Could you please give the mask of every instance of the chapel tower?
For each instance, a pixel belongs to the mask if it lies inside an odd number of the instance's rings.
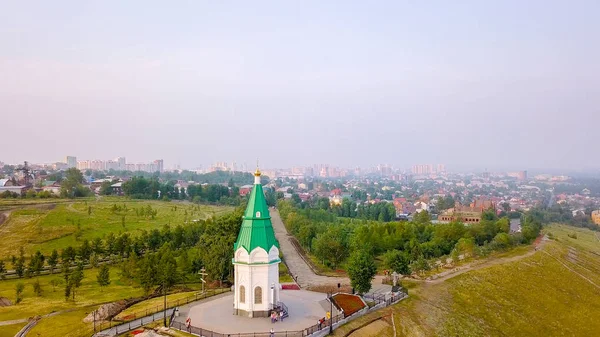
[[[261,173],[258,168],[254,174],[255,179],[246,210],[242,218],[242,224],[236,241],[234,245],[234,256],[233,260],[234,270],[234,314],[249,317],[267,317],[270,310],[278,305],[280,288],[279,279],[279,245],[275,237],[268,208],[260,180]]]

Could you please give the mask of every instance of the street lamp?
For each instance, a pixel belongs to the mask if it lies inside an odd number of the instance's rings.
[[[164,280],[163,279],[163,283],[164,299],[164,316],[163,314],[164,318],[163,324],[164,322],[164,327],[167,327],[166,314],[166,297],[167,295],[166,288]]]

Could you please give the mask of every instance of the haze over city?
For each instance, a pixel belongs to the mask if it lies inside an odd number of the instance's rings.
[[[4,122],[1,161],[12,163],[25,161],[56,162],[69,155],[90,159],[124,156],[133,162],[147,162],[162,157],[166,164],[187,167],[207,166],[216,161],[255,162],[258,157],[265,168],[326,163],[342,166],[370,166],[381,162],[406,168],[416,163],[443,163],[454,169],[598,169],[600,158],[591,153],[600,119],[600,76],[597,14],[600,10],[598,1],[505,1],[494,4],[479,1],[455,2],[438,1],[425,4],[323,2],[171,2],[58,2],[4,2],[0,11],[0,113]]]

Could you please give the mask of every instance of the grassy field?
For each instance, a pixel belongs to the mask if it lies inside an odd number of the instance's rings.
[[[20,324],[15,324],[0,326],[0,337],[13,337],[27,324],[25,323],[18,323]]]
[[[5,297],[14,302],[15,298],[15,287],[17,283],[22,282],[25,286],[23,297],[23,301],[19,304],[7,307],[0,307],[0,321],[27,318],[75,308],[82,308],[93,304],[104,303],[126,298],[141,296],[143,295],[143,290],[121,282],[118,278],[118,272],[116,268],[110,268],[111,284],[107,287],[102,289],[98,286],[96,278],[98,271],[97,269],[89,269],[84,271],[84,276],[81,287],[77,290],[75,300],[65,301],[63,285],[57,286],[55,291],[50,283],[52,279],[58,279],[62,280],[62,275],[57,274],[53,275],[47,275],[29,279],[9,280],[0,281],[0,296]],[[34,294],[32,284],[37,279],[39,279],[43,292],[41,297],[38,297]]]
[[[96,237],[102,237],[111,232],[116,234],[128,232],[135,236],[142,230],[160,229],[165,223],[174,226],[231,212],[232,207],[209,206],[186,203],[129,200],[124,198],[104,198],[100,200],[84,200],[50,203],[45,200],[14,204],[0,204],[11,214],[7,221],[0,226],[1,241],[12,243],[0,245],[0,258],[7,260],[9,256],[18,254],[19,247],[24,247],[27,255],[39,250],[47,255],[54,249],[60,250],[70,245],[75,247],[79,246],[84,238],[91,240]],[[55,314],[43,318],[29,333],[33,336],[81,336],[90,335],[93,329],[93,324],[82,321],[85,316],[102,304],[122,299],[143,296],[143,290],[119,279],[119,272],[115,267],[110,267],[111,284],[103,289],[98,286],[96,278],[98,269],[85,269],[81,287],[77,289],[75,301],[64,299],[64,284],[58,285],[55,290],[51,284],[52,279],[63,281],[62,274],[44,275],[28,279],[14,279],[0,281],[0,296],[5,297],[14,302],[16,283],[24,283],[23,302],[9,307],[0,307],[0,321],[28,318],[39,315]],[[136,215],[136,211],[148,206],[157,211],[155,218]],[[32,285],[38,279],[43,290],[42,296],[38,297],[34,294]],[[176,300],[189,294],[171,294],[170,298]],[[201,288],[199,284],[188,284],[189,289]],[[136,306],[155,305],[150,299],[148,303],[141,303]],[[115,211],[112,206],[116,205],[122,209]],[[6,331],[15,327],[7,326]],[[0,327],[3,332],[6,327]]]
[[[11,211],[10,217],[0,228],[0,232],[4,242],[11,242],[10,246],[5,244],[0,246],[0,259],[6,259],[13,255],[18,255],[19,247],[24,247],[27,255],[39,250],[46,255],[54,249],[60,250],[68,246],[78,247],[84,238],[91,240],[97,237],[102,237],[111,232],[118,234],[122,232],[128,232],[135,236],[143,229],[147,230],[160,229],[165,224],[169,224],[173,227],[180,224],[223,214],[232,211],[232,207],[200,205],[188,203],[180,203],[153,201],[138,201],[113,197],[96,200],[66,202],[55,204],[44,204],[46,200],[40,200],[38,205],[24,205],[22,209]],[[137,216],[135,211],[148,206],[157,211],[157,216],[153,219],[147,216]],[[121,211],[112,211],[113,204],[121,207]],[[76,236],[79,227],[81,236]],[[87,213],[91,207],[91,214]]]
[[[365,316],[337,330],[335,336],[341,336],[369,321],[392,311],[398,336],[590,336],[597,335],[600,330],[600,320],[596,317],[600,311],[600,241],[595,232],[561,225],[553,225],[545,230],[556,239],[547,243],[541,251],[517,261],[468,272],[440,283],[405,282],[411,296],[406,300],[389,308]],[[393,332],[387,328],[378,330],[376,336],[392,336]],[[568,237],[575,232],[577,238]]]
[[[82,285],[77,291],[75,300],[64,301],[64,286],[58,286],[54,291],[50,283],[51,279],[62,279],[61,275],[48,275],[38,277],[43,290],[42,297],[35,296],[31,285],[37,278],[0,281],[0,295],[14,301],[15,295],[15,285],[19,282],[25,283],[24,300],[19,304],[7,307],[0,307],[0,321],[26,318],[53,313],[58,313],[44,318],[29,332],[35,337],[37,332],[42,336],[84,336],[93,330],[93,324],[82,321],[91,311],[97,309],[101,303],[107,303],[127,298],[143,296],[143,290],[128,284],[122,283],[118,278],[118,270],[111,267],[111,283],[108,287],[100,288],[96,281],[97,269],[85,270]],[[136,312],[162,304],[162,298],[153,298],[139,303],[126,310],[125,313]],[[173,301],[190,296],[191,292],[168,294],[169,301]],[[200,289],[201,284],[187,284],[187,288]],[[0,325],[0,332],[6,327]]]

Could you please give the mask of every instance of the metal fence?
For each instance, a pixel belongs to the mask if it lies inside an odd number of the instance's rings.
[[[147,324],[163,317],[165,306],[163,305],[158,305],[158,306],[135,312],[128,315],[119,320],[111,320],[107,322],[95,322],[95,331],[100,331],[109,329],[115,326],[120,326],[119,331],[125,332],[138,327],[144,324]],[[222,289],[212,289],[208,290],[203,293],[197,293],[182,299],[167,301],[166,309],[173,308],[220,294],[231,291],[230,287]],[[143,321],[140,325],[134,326],[138,323]]]
[[[199,336],[208,337],[282,337],[302,337],[307,336],[324,329],[329,329],[329,326],[338,322],[344,318],[344,314],[339,314],[331,319],[323,321],[303,330],[297,331],[278,331],[273,333],[273,335],[269,332],[241,333],[220,333],[194,326],[188,326],[184,323],[178,322],[176,321],[172,322],[171,327],[189,333]]]
[[[342,313],[330,318],[332,319],[324,320],[322,323],[318,323],[312,326],[305,329],[305,336],[307,336],[314,333],[324,329],[328,329],[330,325],[335,324],[344,319],[344,314]]]
[[[401,300],[409,296],[405,293],[400,292],[399,294],[391,293],[393,294],[367,294],[363,295],[363,297],[366,301],[370,301],[374,302],[374,305],[378,305],[385,302],[385,306],[388,306]]]

